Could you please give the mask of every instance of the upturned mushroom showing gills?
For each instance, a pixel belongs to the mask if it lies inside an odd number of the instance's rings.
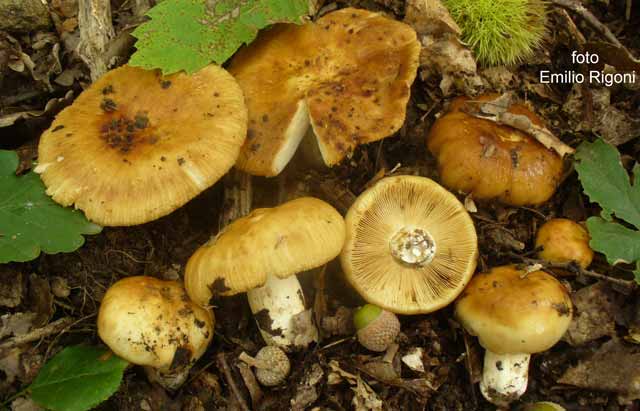
[[[442,184],[448,188],[472,195],[474,199],[483,200],[495,199],[510,205],[536,205],[546,202],[554,193],[560,181],[563,169],[563,162],[560,156],[525,133],[511,127],[473,116],[464,112],[465,104],[471,101],[468,97],[459,97],[452,102],[447,112],[434,123],[427,137],[427,147],[436,158]],[[523,105],[513,103],[508,111],[513,114],[526,116],[534,125],[542,125],[542,120]],[[484,95],[474,100],[479,102],[492,100],[496,95]]]
[[[445,306],[455,299],[469,281],[475,269],[478,252],[476,232],[472,221],[459,199],[429,178],[413,176],[396,176],[382,179],[359,196],[349,210],[346,217],[347,236],[341,256],[341,262],[346,278],[365,300],[394,313],[405,314],[429,313]]]
[[[59,113],[48,130],[43,133],[38,148],[39,164],[35,171],[39,173],[53,199],[64,206],[74,205],[83,211],[90,220],[105,226],[126,226],[144,223],[169,214],[212,185],[234,165],[246,136],[247,112],[242,91],[232,76],[220,67],[210,65],[191,75],[180,73],[162,77],[159,72],[126,66],[111,70],[85,90],[72,104]]]
[[[238,168],[250,174],[266,176],[274,176],[280,173],[291,159],[309,127],[313,129],[325,165],[335,165],[352,152],[356,146],[382,139],[398,131],[404,122],[411,85],[416,75],[419,62],[420,45],[415,32],[410,26],[374,12],[351,8],[346,8],[324,15],[315,22],[302,25],[280,24],[262,32],[254,42],[244,49],[239,51],[230,63],[229,70],[235,77],[244,91],[249,113],[248,135],[237,164]]]
[[[193,300],[204,307],[214,296],[227,296],[246,292],[250,306],[262,335],[267,344],[290,348],[305,347],[310,343],[317,340],[317,330],[312,321],[311,311],[306,309],[304,293],[295,274],[321,266],[336,257],[342,248],[345,236],[345,226],[343,218],[332,206],[316,198],[304,197],[284,203],[278,207],[257,209],[227,226],[214,238],[198,249],[188,261],[185,272],[185,283],[187,291]]]
[[[483,395],[488,401],[500,406],[505,406],[520,397],[526,390],[528,378],[528,367],[531,354],[544,351],[556,344],[566,331],[572,319],[572,304],[566,288],[552,276],[542,271],[527,272],[512,266],[495,267],[486,273],[477,274],[468,285],[456,303],[456,316],[469,333],[478,337],[480,343],[485,349],[483,373],[480,388]]]
[[[144,366],[150,379],[170,389],[176,389],[185,381],[192,365],[205,351],[213,336],[214,326],[214,317],[211,311],[198,306],[189,299],[182,285],[175,281],[163,281],[149,276],[137,276],[123,279],[112,285],[107,291],[101,303],[97,323],[99,336],[115,354],[132,363]]]

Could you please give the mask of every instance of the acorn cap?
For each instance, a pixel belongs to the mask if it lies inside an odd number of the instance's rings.
[[[476,232],[472,221],[461,202],[452,194],[430,179],[416,176],[394,176],[383,179],[360,195],[349,210],[346,217],[347,235],[341,258],[341,262],[346,278],[365,300],[395,313],[406,314],[428,313],[445,306],[455,299],[469,281],[475,269],[478,252]]]
[[[479,274],[474,277],[456,303],[456,316],[469,333],[478,337],[481,345],[486,349],[498,354],[530,354],[545,351],[554,345],[563,335],[567,329],[572,317],[572,307],[571,300],[564,286],[552,276],[542,271],[526,272],[518,269],[514,266],[500,266],[492,269],[488,272]]]
[[[49,129],[43,133],[38,147],[40,164],[36,169],[47,187],[47,192],[57,202],[65,206],[73,205],[83,211],[90,220],[105,226],[123,226],[145,223],[170,213],[213,184],[233,166],[246,136],[247,114],[241,89],[231,75],[218,66],[210,65],[191,75],[179,73],[164,77],[158,72],[127,66],[111,70],[85,90],[71,105],[59,113]]]
[[[401,325],[396,315],[388,311],[374,305],[366,304],[355,312],[353,320],[357,331],[356,335],[358,340],[361,345],[369,350],[379,352],[385,351],[395,339],[400,331]]]
[[[430,129],[427,139],[428,150],[437,158],[441,183],[450,189],[473,195],[473,199],[486,200],[496,199],[509,205],[537,205],[545,202],[553,195],[560,181],[563,169],[563,162],[560,156],[525,133],[511,127],[475,117],[463,112],[464,106],[470,99],[466,97],[458,97],[452,102],[447,113],[440,117]],[[508,111],[513,114],[527,116],[535,125],[542,126],[542,120],[522,104],[512,104]],[[495,99],[497,95],[487,94],[474,99],[474,101],[489,101]]]
[[[229,70],[237,79],[244,92],[249,110],[249,126],[247,139],[236,166],[249,174],[272,176],[279,174],[292,157],[310,124],[316,136],[324,162],[330,166],[338,163],[358,145],[380,140],[396,132],[403,124],[411,85],[416,75],[420,48],[415,31],[408,25],[365,10],[346,8],[325,15],[315,22],[303,25],[281,24],[262,32],[252,44],[239,51],[231,62]]]
[[[212,296],[218,295],[226,296],[248,291],[265,283],[269,273],[281,279],[319,266],[328,262],[339,254],[344,242],[345,226],[343,218],[332,206],[321,200],[310,197],[304,197],[287,202],[275,208],[257,209],[230,224],[214,238],[198,249],[188,261],[185,271],[185,284],[190,297],[200,305],[206,305]]]
[[[290,362],[285,352],[280,348],[276,346],[265,346],[259,350],[254,359],[243,352],[240,356],[239,359],[256,368],[255,373],[258,380],[262,385],[270,387],[279,385],[285,381],[290,372]]]
[[[569,219],[559,218],[555,218],[547,221],[541,226],[536,235],[535,246],[542,249],[538,253],[539,258],[554,263],[569,263],[573,261],[577,262],[582,268],[588,267],[592,260],[595,252],[589,247],[590,236],[586,229],[579,224]]]
[[[213,336],[214,317],[212,312],[196,305],[188,297],[182,285],[175,281],[163,281],[152,277],[136,276],[123,279],[110,286],[101,303],[97,323],[99,336],[115,354],[134,364],[152,367],[161,370],[167,370],[189,365],[200,357],[205,351]]]

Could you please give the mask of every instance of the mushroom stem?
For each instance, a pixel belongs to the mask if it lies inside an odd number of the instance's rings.
[[[248,301],[262,335],[267,344],[279,346],[286,349],[292,346],[305,347],[310,343],[318,340],[318,331],[312,321],[311,311],[306,310],[303,290],[295,274],[283,280],[269,274],[264,286],[247,291]]]
[[[490,402],[499,406],[505,406],[517,399],[526,391],[528,380],[528,370],[530,358],[530,354],[519,353],[517,354],[498,354],[486,349],[484,360],[484,364],[482,378],[480,385],[480,389],[483,396]]]

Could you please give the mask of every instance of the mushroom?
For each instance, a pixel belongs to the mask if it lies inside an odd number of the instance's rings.
[[[211,311],[198,306],[189,299],[181,283],[174,281],[165,281],[146,276],[134,276],[117,281],[107,291],[101,303],[97,321],[98,334],[107,346],[117,355],[134,364],[144,366],[150,379],[169,389],[176,389],[185,381],[193,363],[202,356],[213,336],[214,317]]]
[[[247,114],[242,91],[232,76],[220,67],[210,65],[191,75],[180,73],[162,77],[159,72],[124,66],[110,71],[85,90],[72,104],[59,113],[48,130],[43,133],[38,148],[39,164],[34,171],[39,172],[53,200],[65,206],[73,205],[83,211],[90,220],[105,226],[123,226],[141,224],[169,214],[212,185],[234,165],[246,136]]]
[[[550,262],[559,264],[575,262],[582,268],[587,268],[593,259],[594,254],[593,250],[589,247],[590,236],[586,229],[579,224],[569,219],[559,218],[555,218],[549,220],[541,226],[537,233],[535,243],[536,248],[540,248],[538,254],[539,258]]]
[[[186,289],[192,299],[205,307],[214,296],[227,296],[245,292],[261,333],[268,345],[278,345],[284,348],[304,347],[317,339],[317,328],[313,325],[310,311],[306,310],[304,293],[295,274],[321,266],[338,255],[344,242],[345,230],[343,218],[332,206],[316,198],[304,197],[283,204],[277,207],[257,209],[227,226],[215,237],[198,249],[188,261],[185,272]]]
[[[407,314],[429,313],[447,305],[457,297],[470,279],[476,267],[477,252],[477,239],[473,222],[463,206],[454,195],[430,179],[416,176],[395,176],[382,179],[359,196],[349,210],[345,219],[347,228],[345,245],[341,254],[341,262],[346,278],[365,300],[394,313]]]
[[[531,354],[544,351],[556,344],[566,331],[572,318],[572,304],[566,288],[552,276],[542,271],[527,272],[512,266],[501,266],[475,276],[457,301],[455,315],[469,333],[478,337],[480,343],[485,349],[483,373],[480,388],[483,395],[487,400],[499,406],[505,406],[520,397],[526,390],[528,378],[528,367]]]
[[[261,384],[268,387],[276,386],[282,384],[290,373],[290,362],[285,352],[277,346],[266,346],[259,350],[255,358],[250,356],[244,352],[240,354],[239,359],[256,369],[256,377]]]
[[[356,335],[358,340],[361,345],[369,350],[379,352],[386,351],[390,344],[394,342],[400,330],[401,326],[397,316],[393,313],[371,304],[365,304],[356,311],[353,317],[354,325],[357,331]]]
[[[517,206],[524,205],[537,205],[546,202],[554,193],[560,181],[563,169],[563,163],[561,157],[522,131],[465,113],[465,104],[471,100],[465,97],[459,97],[452,102],[447,113],[442,116],[434,123],[427,136],[427,147],[436,158],[442,184],[450,189],[470,194],[476,199],[483,200],[496,199],[506,204]],[[508,111],[513,114],[526,116],[536,125],[542,125],[542,120],[523,105],[513,103]],[[495,99],[496,95],[483,95],[475,101],[489,101]]]
[[[249,112],[249,123],[247,139],[236,166],[249,174],[268,176],[278,175],[291,159],[310,125],[313,129],[324,163],[329,166],[335,165],[352,152],[357,145],[379,140],[395,133],[403,124],[411,85],[415,77],[419,61],[420,45],[415,32],[410,26],[374,12],[351,8],[346,8],[324,15],[315,22],[302,25],[280,24],[262,32],[252,44],[239,51],[230,63],[229,70],[237,79],[244,92]]]

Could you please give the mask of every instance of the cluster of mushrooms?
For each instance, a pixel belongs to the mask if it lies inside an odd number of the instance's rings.
[[[479,247],[472,218],[453,192],[512,205],[539,205],[550,198],[559,184],[563,166],[562,158],[522,131],[470,115],[465,109],[468,102],[489,101],[493,96],[455,99],[427,135],[427,148],[438,160],[441,185],[426,177],[401,175],[383,178],[358,196],[344,218],[336,209],[321,199],[304,196],[270,208],[259,208],[229,224],[196,251],[185,266],[184,284],[147,277],[129,277],[116,282],[105,294],[98,317],[98,332],[103,341],[119,356],[146,368],[151,379],[173,389],[184,383],[191,365],[205,352],[214,335],[213,307],[219,298],[245,292],[267,348],[254,357],[243,354],[242,359],[256,368],[259,380],[266,385],[279,385],[290,369],[285,351],[304,349],[319,338],[297,274],[323,266],[338,256],[347,281],[368,303],[354,315],[359,339],[370,350],[384,351],[401,329],[396,315],[428,314],[455,302],[455,316],[469,333],[476,335],[486,351],[481,391],[490,402],[505,405],[525,392],[530,354],[548,350],[563,336],[573,315],[567,289],[551,275],[513,265],[497,267],[474,276]],[[55,201],[81,209],[93,221],[110,227],[142,224],[171,213],[217,181],[233,167],[253,175],[275,176],[282,172],[301,145],[313,145],[317,161],[329,167],[349,156],[357,146],[390,136],[402,127],[421,48],[412,27],[370,11],[348,8],[330,13],[305,25],[279,24],[261,33],[257,40],[237,53],[226,70],[213,64],[192,75],[179,73],[163,77],[159,72],[125,66],[112,70],[86,89],[71,106],[63,110],[40,139],[38,171]],[[587,233],[575,222],[560,220],[547,223],[537,236],[542,258],[554,261],[576,261],[586,267],[592,258]],[[521,104],[508,109],[541,125],[541,120]]]

